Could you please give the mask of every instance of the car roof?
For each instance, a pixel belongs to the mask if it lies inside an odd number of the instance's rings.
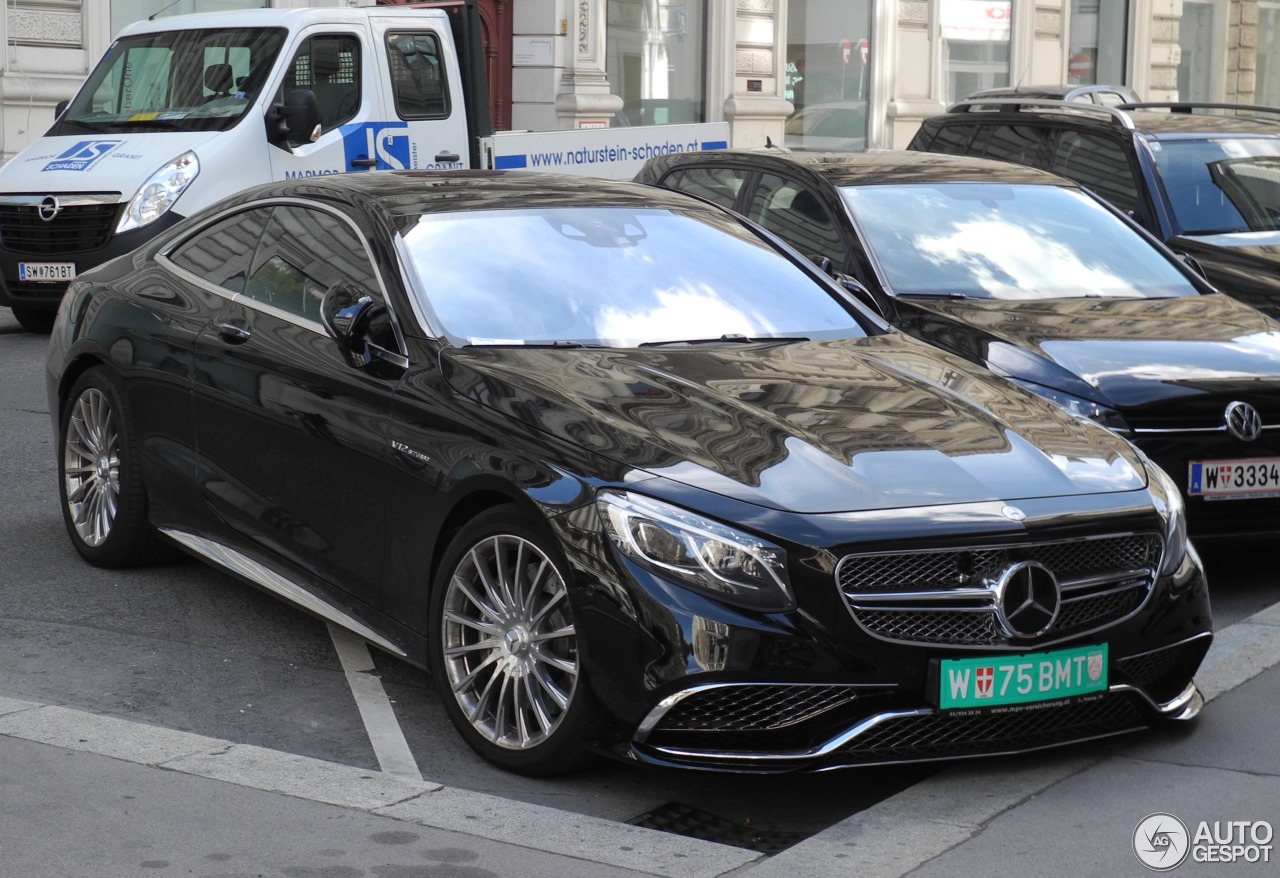
[[[980,158],[898,150],[869,150],[860,152],[787,151],[775,149],[735,149],[679,154],[652,160],[653,164],[664,171],[686,164],[749,164],[755,167],[785,169],[788,165],[805,169],[836,186],[875,183],[990,182],[1058,185],[1075,189],[1078,184],[1053,174],[1027,166]]]
[[[544,174],[519,171],[378,171],[329,175],[264,184],[247,189],[235,199],[241,202],[287,197],[364,203],[392,217],[445,212],[508,208],[569,207],[607,206],[710,209],[705,203],[681,194],[629,182],[576,176]]]
[[[1132,130],[1144,136],[1237,135],[1280,136],[1280,108],[1274,109],[1239,105],[1232,116],[1193,111],[1218,109],[1228,113],[1233,105],[1182,103],[1148,103],[1124,104],[1114,107],[1019,96],[1007,98],[981,98],[962,101],[951,107],[946,114],[935,118],[1007,123],[1014,120],[1050,121],[1056,124],[1099,129]]]

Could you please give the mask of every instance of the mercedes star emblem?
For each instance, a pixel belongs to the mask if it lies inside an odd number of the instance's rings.
[[[1053,573],[1039,562],[1023,561],[1008,566],[1000,572],[993,585],[997,621],[1004,634],[1009,637],[1030,638],[1043,634],[1051,628],[1059,612],[1061,597],[1058,583]]]

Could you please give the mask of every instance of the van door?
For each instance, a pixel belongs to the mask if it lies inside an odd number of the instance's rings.
[[[380,168],[453,169],[469,167],[469,129],[457,52],[443,16],[425,11],[411,21],[402,16],[371,16],[370,21],[376,43],[377,83],[384,96],[385,112],[367,138],[373,145]]]
[[[282,146],[271,146],[271,164],[273,180],[366,170],[379,166],[375,146],[365,135],[368,120],[376,116],[382,99],[379,89],[370,86],[376,75],[374,52],[366,45],[362,31],[311,28],[305,31],[277,86],[274,103],[283,103],[285,95],[296,90],[309,90],[315,95],[320,114],[321,132],[318,140],[289,148]]]

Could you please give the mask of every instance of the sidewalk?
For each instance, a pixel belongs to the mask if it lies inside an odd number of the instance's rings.
[[[1220,632],[1198,679],[1210,703],[1196,724],[1061,752],[959,764],[770,858],[735,848],[504,799],[54,706],[0,698],[0,878],[49,878],[159,875],[376,878],[516,876],[562,878],[650,875],[695,878],[729,875],[753,878],[860,878],[982,876],[1101,878],[1150,874],[1134,853],[1135,828],[1157,811],[1179,818],[1193,841],[1201,820],[1227,833],[1229,821],[1280,823],[1280,609],[1278,604]],[[1191,844],[1188,858],[1173,875],[1230,877],[1280,874],[1279,862],[1196,862],[1193,857],[1220,851]],[[1280,839],[1260,838],[1260,824],[1236,856],[1264,854],[1252,841],[1280,849]]]

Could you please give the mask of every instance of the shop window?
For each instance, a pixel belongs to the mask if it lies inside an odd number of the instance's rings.
[[[1073,0],[1070,13],[1067,82],[1071,84],[1125,84],[1129,10],[1128,0]]]
[[[612,93],[623,97],[624,105],[613,125],[677,124],[704,121],[706,0],[607,0],[606,71]]]
[[[796,111],[786,122],[785,146],[843,150],[865,149],[867,108],[871,87],[871,0],[792,0],[787,6],[787,34],[785,95]]]
[[[942,101],[949,104],[982,89],[1007,86],[1010,82],[1010,41],[1012,9],[1009,0],[939,0],[940,28],[943,48],[942,67]]]

